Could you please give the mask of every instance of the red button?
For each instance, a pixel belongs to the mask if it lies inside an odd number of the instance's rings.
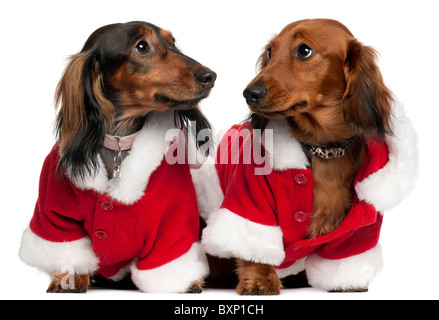
[[[103,239],[104,240],[108,238],[108,236],[106,232],[102,230],[98,230],[95,232],[95,236],[100,239]]]
[[[300,185],[305,185],[307,183],[307,179],[305,175],[303,174],[297,174],[295,177],[295,182]]]
[[[308,216],[307,216],[306,212],[303,211],[299,211],[295,213],[294,218],[297,222],[302,222],[306,221]]]
[[[112,210],[113,209],[113,205],[112,203],[103,201],[103,202],[100,203],[100,206],[103,210],[108,211]]]

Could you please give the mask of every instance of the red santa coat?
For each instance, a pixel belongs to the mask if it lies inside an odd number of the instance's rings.
[[[166,153],[175,151],[165,139],[165,133],[172,127],[173,116],[164,114],[147,122],[134,143],[131,151],[122,164],[123,175],[121,179],[108,180],[103,163],[99,157],[100,168],[97,177],[88,177],[82,181],[73,181],[69,177],[69,172],[60,177],[55,174],[59,151],[56,145],[45,160],[41,174],[38,199],[30,225],[23,238],[20,255],[24,261],[49,272],[60,272],[65,264],[72,265],[77,273],[87,273],[92,272],[119,279],[130,269],[133,275],[133,281],[143,291],[185,292],[192,281],[198,280],[207,275],[208,269],[204,254],[198,242],[199,234],[199,217],[195,191],[188,164],[169,164],[166,160]],[[41,259],[49,260],[50,266],[41,266]],[[61,251],[70,252],[68,259]]]
[[[222,257],[236,257],[251,261],[277,266],[279,276],[284,277],[298,272],[306,268],[310,284],[329,290],[356,287],[366,287],[381,266],[381,252],[378,243],[382,221],[382,212],[393,207],[403,199],[413,186],[413,178],[417,171],[416,136],[408,120],[398,110],[397,125],[394,129],[395,136],[387,138],[387,142],[382,144],[369,140],[365,161],[354,182],[356,193],[352,206],[342,224],[330,234],[311,239],[307,239],[307,231],[312,219],[313,197],[313,175],[301,146],[292,136],[290,129],[284,120],[271,121],[267,129],[273,130],[273,144],[268,147],[262,138],[266,156],[255,157],[259,152],[253,153],[250,161],[245,157],[258,140],[249,129],[248,123],[232,127],[220,142],[216,157],[217,188],[213,195],[200,185],[197,192],[214,199],[215,204],[205,204],[202,213],[207,220],[207,227],[203,233],[203,245],[208,253]],[[345,271],[341,275],[339,270],[345,270],[346,265],[354,274]],[[411,152],[408,156],[405,148],[410,145]]]

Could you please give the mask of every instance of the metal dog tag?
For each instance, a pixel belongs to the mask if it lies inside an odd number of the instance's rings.
[[[118,150],[113,160],[114,161],[114,165],[113,178],[115,178],[120,179],[122,176],[121,168],[122,156],[122,150],[121,146],[120,137],[114,137],[117,139],[118,143]]]
[[[115,166],[115,168],[113,172],[113,178],[118,178],[119,180],[122,176],[122,174],[121,167],[119,166]]]

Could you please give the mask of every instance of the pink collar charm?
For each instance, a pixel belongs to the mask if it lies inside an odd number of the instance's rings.
[[[114,165],[113,178],[121,179],[122,175],[121,167],[122,159],[122,151],[128,150],[132,148],[133,143],[135,139],[138,135],[140,131],[131,135],[123,137],[107,135],[105,136],[104,145],[105,148],[112,150],[116,152],[116,154],[113,160],[114,161]]]

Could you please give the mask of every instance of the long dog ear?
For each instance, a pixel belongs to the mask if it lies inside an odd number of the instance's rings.
[[[60,106],[56,121],[56,129],[60,150],[60,159],[58,163],[58,173],[62,167],[69,168],[71,177],[75,179],[84,178],[86,174],[96,174],[98,166],[97,154],[102,145],[105,135],[106,127],[111,121],[112,114],[111,110],[112,105],[104,96],[102,88],[102,77],[96,65],[96,58],[86,53],[80,53],[72,57],[57,87],[55,98],[56,104]]]
[[[382,76],[376,63],[376,53],[374,49],[364,46],[356,40],[352,40],[349,44],[347,57],[345,61],[344,70],[346,82],[346,88],[342,102],[344,116],[346,121],[357,134],[378,139],[383,139],[386,133],[391,134],[390,123],[391,106],[393,101],[390,90],[385,86]]]
[[[196,145],[198,150],[203,144],[203,149],[208,152],[214,148],[213,134],[212,130],[212,126],[199,108],[198,105],[196,108],[188,110],[181,110],[175,111],[174,116],[174,121],[177,128],[181,128],[187,139],[188,139],[188,131],[192,121],[195,125],[195,133]],[[198,140],[199,133],[203,131],[208,134],[208,141],[202,141]]]
[[[269,122],[269,119],[254,113],[251,113],[247,119],[245,120],[250,120],[251,128],[254,129],[258,129],[262,131],[264,131]]]

